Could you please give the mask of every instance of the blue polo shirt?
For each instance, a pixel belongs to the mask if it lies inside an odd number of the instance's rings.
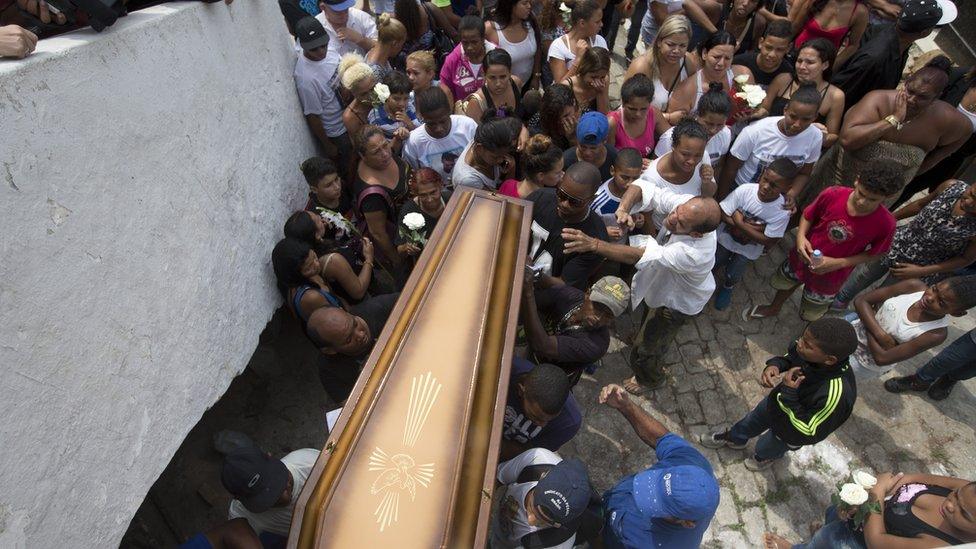
[[[605,511],[604,544],[607,549],[644,549],[658,547],[672,549],[694,548],[699,546],[712,517],[697,522],[695,528],[686,528],[662,519],[649,519],[644,517],[638,509],[633,496],[633,475],[623,478],[615,487],[606,492],[603,497]],[[669,433],[657,440],[656,451],[657,462],[650,469],[668,468],[680,465],[693,465],[714,473],[706,457],[681,437],[673,433]]]

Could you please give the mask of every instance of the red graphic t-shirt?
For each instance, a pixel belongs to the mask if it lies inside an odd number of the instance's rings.
[[[812,223],[807,237],[814,251],[819,249],[825,257],[846,258],[868,251],[872,255],[882,255],[888,251],[895,231],[896,221],[890,212],[882,205],[870,214],[862,216],[850,216],[847,211],[847,203],[853,188],[834,186],[826,188],[803,212],[803,217]],[[838,292],[852,271],[853,267],[841,269],[828,273],[819,275],[811,273],[794,247],[789,256],[790,266],[797,277],[810,291],[823,295],[833,295]]]

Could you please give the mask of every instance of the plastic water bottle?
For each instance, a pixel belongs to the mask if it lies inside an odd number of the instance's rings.
[[[811,256],[811,267],[817,267],[822,263],[823,259],[823,253],[818,249],[814,250]]]

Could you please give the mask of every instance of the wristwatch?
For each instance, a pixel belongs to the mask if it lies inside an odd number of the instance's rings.
[[[901,130],[905,124],[900,121],[893,115],[889,115],[883,119],[893,126],[897,130]]]

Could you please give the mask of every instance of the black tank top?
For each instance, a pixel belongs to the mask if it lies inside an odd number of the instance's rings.
[[[904,492],[918,486],[918,482],[902,486],[884,507],[884,516],[885,530],[892,535],[908,538],[914,538],[921,534],[926,534],[942,540],[951,545],[959,545],[964,542],[928,524],[916,517],[911,510],[916,499],[920,496],[926,494],[931,494],[942,497],[947,497],[952,491],[944,487],[932,485],[923,485],[924,489],[913,494],[909,500],[901,502],[897,501]]]
[[[789,98],[784,97],[785,93],[796,83],[794,79],[788,87],[783,89],[778,96],[774,98],[770,108],[770,116],[782,116],[784,113],[785,107],[789,102]],[[819,110],[816,122],[822,124],[826,124],[826,116],[819,113]],[[821,93],[821,102],[823,101],[829,88],[829,84]]]

